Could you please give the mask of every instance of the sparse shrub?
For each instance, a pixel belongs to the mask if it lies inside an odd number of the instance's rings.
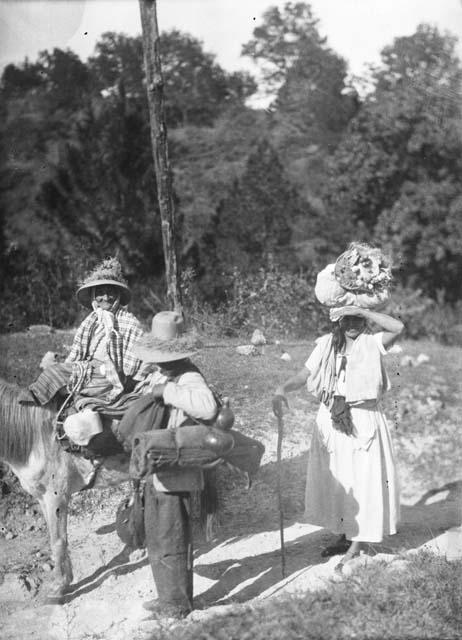
[[[183,271],[182,286],[186,317],[200,330],[216,336],[244,336],[258,327],[272,337],[304,338],[330,330],[328,311],[318,303],[314,295],[315,271],[293,273],[273,264],[248,273],[236,268],[220,275],[222,282],[223,301],[214,306],[206,300],[197,283],[194,271],[190,269]],[[389,301],[384,311],[402,320],[405,325],[405,336],[412,339],[429,338],[445,344],[462,344],[462,327],[459,323],[462,316],[462,303],[451,304],[433,300],[418,290],[397,286],[393,290]]]
[[[78,266],[76,258],[68,255],[44,256],[39,253],[13,246],[5,255],[5,278],[2,284],[2,303],[0,307],[0,332],[21,331],[31,324],[47,324],[54,327],[64,327],[74,323],[79,309],[74,290]]]
[[[327,312],[317,301],[314,295],[314,273],[292,273],[272,264],[250,273],[245,273],[237,268],[223,274],[223,289],[225,300],[214,309],[210,303],[203,302],[191,280],[185,288],[185,308],[188,316],[193,317],[196,324],[213,325],[215,333],[227,336],[246,335],[257,327],[273,337],[304,337],[318,333],[327,327],[329,323]]]
[[[447,344],[454,344],[459,342],[462,337],[462,333],[457,333],[457,326],[462,315],[462,305],[460,301],[454,305],[434,300],[423,294],[421,290],[399,287],[392,291],[391,298],[385,310],[392,315],[401,319],[405,325],[406,336],[411,339],[428,338]]]

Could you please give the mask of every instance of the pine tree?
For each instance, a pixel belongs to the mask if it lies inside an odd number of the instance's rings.
[[[303,202],[285,175],[283,167],[274,149],[265,138],[257,146],[255,152],[248,157],[245,170],[241,178],[234,181],[227,194],[219,204],[211,231],[205,237],[201,262],[205,283],[212,273],[215,280],[237,268],[243,273],[255,271],[271,262],[286,267],[296,267],[292,243],[294,226],[299,219],[310,214],[310,207]]]

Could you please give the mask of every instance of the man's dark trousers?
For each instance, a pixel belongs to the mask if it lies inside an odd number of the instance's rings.
[[[145,492],[145,525],[146,545],[160,604],[167,607],[174,606],[188,611],[192,610],[193,595],[192,544],[192,531],[190,515],[190,493],[186,492],[167,493],[156,491],[153,485],[153,478],[149,476],[146,483]]]

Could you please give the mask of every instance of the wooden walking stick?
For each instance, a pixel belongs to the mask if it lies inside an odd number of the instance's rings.
[[[277,415],[278,428],[277,449],[277,489],[278,497],[279,519],[280,538],[282,578],[285,578],[285,556],[284,533],[284,518],[282,500],[282,493],[281,489],[282,483],[282,448],[283,430],[284,428],[282,412],[278,412]]]

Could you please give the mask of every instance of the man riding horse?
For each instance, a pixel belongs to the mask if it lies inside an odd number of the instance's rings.
[[[127,443],[132,462],[136,442],[144,444],[138,461],[154,461],[143,477],[145,542],[159,598],[144,604],[153,618],[186,616],[192,610],[192,542],[190,512],[190,492],[204,489],[205,483],[201,469],[225,461],[243,471],[249,480],[258,469],[265,448],[257,441],[232,430],[220,436],[219,430],[231,429],[232,423],[220,422],[219,401],[189,357],[197,350],[196,338],[184,331],[183,318],[174,312],[161,312],[153,318],[152,331],[144,335],[137,317],[122,308],[129,302],[130,294],[118,261],[108,258],[88,276],[77,291],[78,300],[93,310],[77,330],[71,350],[65,362],[48,366],[28,390],[19,390],[0,380],[0,459],[7,461],[25,489],[39,501],[47,522],[55,570],[51,601],[61,602],[73,578],[67,538],[67,508],[71,494],[91,486],[103,486],[138,477],[128,468]],[[93,441],[109,431],[122,454],[101,451],[99,464],[90,456],[93,467],[88,476],[88,460],[85,455],[70,455],[57,428],[60,421],[70,440],[94,454]],[[86,423],[86,415],[98,416],[99,410],[111,424],[104,432],[92,431],[92,423]],[[65,428],[74,419],[84,443],[70,437]],[[173,441],[160,456],[149,456],[163,440]],[[157,419],[144,421],[145,402],[148,408],[155,404]],[[64,421],[62,409],[70,395],[74,405]],[[188,430],[201,432],[199,445]],[[172,456],[180,462],[174,470],[171,464]],[[111,411],[119,411],[119,423]],[[158,433],[169,438],[155,439]],[[66,401],[59,397],[64,390]]]
[[[46,368],[23,396],[20,401],[45,405],[60,392],[72,392],[74,398],[98,398],[98,402],[111,405],[124,393],[133,389],[141,363],[134,353],[134,345],[143,332],[141,325],[137,318],[125,308],[130,299],[130,293],[119,262],[116,258],[108,258],[96,267],[85,279],[78,289],[76,294],[80,304],[92,310],[78,328],[69,354],[63,363],[57,363]],[[83,406],[88,406],[89,400],[83,402]]]

